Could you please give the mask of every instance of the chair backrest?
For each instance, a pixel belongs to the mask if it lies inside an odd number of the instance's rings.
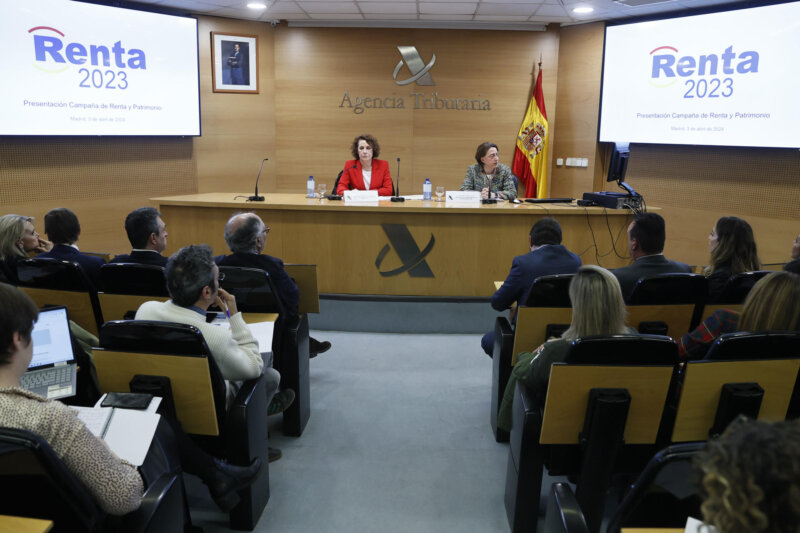
[[[706,277],[698,274],[682,273],[672,273],[670,274],[662,274],[650,277],[639,279],[632,290],[629,300],[629,304],[634,305],[694,304],[705,304],[708,289]]]
[[[569,286],[575,274],[556,274],[536,278],[532,284],[526,299],[524,305],[531,307],[571,307],[571,303],[568,292]]]
[[[128,391],[131,379],[138,374],[169,377],[177,414],[184,430],[189,433],[204,435],[218,435],[225,417],[226,384],[200,331],[193,326],[167,322],[135,321],[108,321],[100,330],[100,348],[92,350],[101,392]]]
[[[702,500],[694,484],[693,461],[705,447],[705,442],[673,445],[660,451],[650,460],[645,468],[635,481],[608,523],[606,533],[620,533],[622,527],[657,528],[678,528],[682,531],[688,517],[701,518],[700,507]]]
[[[46,441],[30,431],[10,428],[0,428],[0,482],[5,489],[0,502],[0,514],[30,517],[52,520],[55,525],[54,531],[100,531],[106,516],[94,501],[86,487],[67,469]]]
[[[693,304],[664,304],[662,305],[627,305],[627,323],[632,327],[640,331],[647,331],[652,332],[654,327],[658,329],[665,328],[664,334],[677,339],[693,329],[702,314],[697,310],[703,308]]]
[[[710,430],[714,425],[723,386],[730,383],[757,383],[764,391],[758,414],[758,420],[780,421],[786,418],[800,368],[800,357],[780,359],[740,360],[729,361],[711,360],[691,361],[686,364],[682,388],[672,435],[672,442],[683,442],[707,440]]]
[[[549,326],[559,325],[568,327],[571,322],[572,312],[571,307],[519,307],[517,315],[517,321],[514,333],[514,338],[511,362],[512,367],[516,362],[517,354],[524,351],[531,351],[537,348],[548,339],[547,331]]]
[[[608,388],[626,388],[631,397],[631,403],[624,434],[625,442],[629,444],[651,444],[655,442],[667,398],[678,361],[677,346],[672,339],[661,336],[616,335],[605,337],[589,337],[573,341],[564,363],[552,364],[545,405],[540,440],[540,444],[577,444],[583,427],[591,389]]]
[[[68,308],[70,319],[97,336],[103,318],[96,291],[78,263],[48,258],[31,258],[16,263],[19,287],[40,307],[51,305],[63,305]]]
[[[800,358],[800,331],[772,331],[768,332],[740,332],[725,334],[716,339],[706,355],[706,359],[717,360],[764,359]]]
[[[287,273],[297,285],[299,290],[299,298],[298,313],[319,313],[320,309],[318,279],[318,272],[317,265],[313,264],[283,264]]]
[[[225,275],[220,285],[223,289],[235,296],[238,309],[243,312],[272,313],[284,314],[284,307],[272,282],[266,271],[254,268],[227,266],[219,266],[220,273]]]
[[[543,533],[589,533],[590,529],[587,525],[577,500],[570,486],[567,483],[560,482],[552,484],[549,498],[546,510]]]
[[[164,267],[156,265],[129,263],[109,263],[101,266],[99,272],[99,290],[106,293],[165,297],[169,297],[166,283]]]
[[[743,272],[734,275],[728,280],[718,298],[716,298],[715,303],[728,304],[739,304],[743,303],[746,297],[757,281],[772,272],[768,270],[761,270],[757,271]]]

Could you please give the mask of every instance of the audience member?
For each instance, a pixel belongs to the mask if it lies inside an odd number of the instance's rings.
[[[259,377],[263,370],[269,406],[268,415],[277,414],[288,408],[294,399],[294,391],[287,389],[276,394],[280,381],[280,374],[269,365],[265,366],[258,344],[238,311],[234,297],[219,287],[219,272],[209,247],[191,245],[181,249],[170,257],[166,269],[167,287],[171,298],[168,302],[149,301],[141,305],[135,316],[136,320],[153,320],[182,323],[197,327],[201,332],[228,387],[228,407],[238,391],[240,381]],[[230,312],[230,330],[210,324],[206,320],[206,311],[213,304]],[[279,450],[270,450],[270,461],[280,457]]]
[[[468,167],[464,180],[460,188],[461,191],[481,191],[481,199],[497,198],[509,200],[514,200],[517,196],[517,184],[510,167],[499,163],[498,146],[490,142],[484,142],[477,147],[475,155],[476,164]]]
[[[784,270],[798,274],[800,274],[800,235],[798,235],[793,242],[791,254],[791,261],[784,265]]]
[[[681,273],[690,273],[690,267],[686,264],[666,259],[663,253],[666,235],[664,218],[655,213],[643,213],[635,216],[628,228],[628,250],[633,261],[631,265],[613,270],[613,273],[619,281],[624,299],[628,301],[635,286],[639,279],[655,276],[660,274]]]
[[[746,298],[740,314],[727,309],[719,309],[703,321],[697,328],[683,336],[679,343],[679,354],[682,359],[702,359],[714,341],[721,335],[738,331],[800,331],[800,276],[790,272],[783,271],[770,273],[756,283]]]
[[[761,266],[751,226],[745,220],[735,217],[722,217],[716,223],[709,236],[710,264],[704,272],[708,280],[708,302],[714,302],[718,299],[731,276],[744,272],[759,270]]]
[[[220,266],[229,266],[255,268],[266,271],[272,280],[279,297],[290,318],[298,317],[299,290],[296,284],[286,272],[282,260],[262,253],[265,247],[268,234],[270,230],[255,213],[239,213],[229,219],[225,228],[225,240],[232,254],[225,256],[219,256],[215,259]],[[331,343],[327,341],[321,342],[313,338],[309,338],[309,349],[311,358],[330,349]]]
[[[20,215],[10,214],[0,217],[0,269],[12,283],[17,281],[16,270],[16,263],[28,257],[28,253],[38,252],[39,253],[51,250],[53,246],[51,242],[41,238],[35,230],[33,218]]]
[[[125,229],[132,248],[131,254],[123,254],[117,255],[109,262],[114,263],[134,263],[155,265],[165,267],[168,259],[161,254],[166,248],[168,232],[159,212],[153,207],[141,207],[128,214],[125,220]]]
[[[69,261],[80,265],[89,280],[96,287],[99,276],[99,269],[105,262],[102,258],[81,253],[76,244],[79,238],[81,231],[80,223],[75,213],[66,208],[56,208],[49,211],[44,218],[45,232],[53,243],[52,250],[40,254],[36,257],[50,258]]]
[[[491,301],[492,308],[501,311],[510,308],[515,302],[524,304],[530,292],[532,283],[536,278],[547,275],[575,273],[581,265],[581,259],[562,245],[562,231],[558,222],[553,218],[545,217],[538,221],[532,226],[529,236],[529,252],[513,259],[510,271],[502,286],[494,294]],[[490,331],[481,339],[481,347],[491,358],[493,355],[494,333]],[[511,313],[515,315],[516,307]],[[514,315],[511,322],[515,321]]]
[[[718,533],[797,533],[800,529],[800,426],[796,421],[770,422],[741,418],[731,424],[719,438],[710,440],[705,450],[695,462],[700,473],[699,490],[705,499],[701,507],[705,523],[715,527]]]
[[[75,411],[57,401],[50,401],[20,387],[19,381],[30,363],[33,351],[32,329],[38,313],[34,304],[24,293],[13,287],[0,283],[0,300],[5,303],[0,309],[0,426],[29,430],[41,436],[49,444],[71,472],[87,487],[103,510],[111,514],[124,514],[139,508],[143,493],[143,482],[135,466],[117,458],[102,441],[94,436],[78,418]],[[230,510],[238,501],[237,491],[251,484],[260,472],[261,460],[257,459],[247,467],[233,466],[209,456],[184,434],[175,420],[167,420],[177,440],[183,471],[199,476],[208,487],[215,502],[224,510]]]
[[[521,380],[533,388],[538,399],[542,402],[546,395],[552,363],[564,361],[572,340],[585,336],[636,333],[633,329],[625,326],[626,310],[617,278],[607,270],[595,265],[587,265],[580,267],[570,284],[569,293],[572,309],[572,317],[570,326],[560,338],[548,340],[533,352],[523,352],[517,355],[517,361],[506,386],[498,415],[498,428],[509,431],[511,427],[513,397],[517,380]]]

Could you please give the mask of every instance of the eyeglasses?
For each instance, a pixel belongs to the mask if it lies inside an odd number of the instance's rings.
[[[268,234],[270,232],[271,228],[269,226],[265,226],[264,230],[261,232],[264,234]]]
[[[224,281],[225,277],[225,273],[221,272],[218,275],[218,276],[217,280],[220,282]]]

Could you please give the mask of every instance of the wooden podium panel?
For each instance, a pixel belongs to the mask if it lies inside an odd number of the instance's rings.
[[[514,256],[527,253],[530,228],[541,217],[552,216],[558,220],[563,229],[563,245],[581,256],[584,263],[614,268],[628,264],[627,255],[627,227],[631,218],[630,211],[580,207],[567,204],[519,204],[505,203],[458,207],[432,201],[380,202],[375,205],[346,205],[341,201],[309,199],[300,194],[266,194],[266,202],[245,202],[248,192],[235,200],[235,193],[209,193],[192,195],[154,198],[170,232],[168,254],[187,244],[208,243],[216,255],[229,253],[224,240],[224,226],[229,216],[242,211],[255,211],[270,228],[265,253],[281,258],[287,263],[317,264],[319,293],[445,297],[489,297],[492,293],[490,281],[506,278]]]

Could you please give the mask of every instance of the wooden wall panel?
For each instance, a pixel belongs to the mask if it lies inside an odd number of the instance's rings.
[[[276,34],[276,115],[277,151],[281,166],[277,171],[279,192],[302,192],[308,174],[331,185],[346,159],[350,159],[349,147],[355,135],[372,132],[381,144],[381,158],[389,160],[392,176],[396,174],[396,158],[401,157],[401,192],[419,194],[425,177],[450,189],[459,186],[480,142],[490,140],[498,144],[502,163],[511,164],[516,133],[529,101],[533,82],[532,69],[541,54],[550,74],[544,89],[555,114],[555,90],[557,77],[558,29],[542,32],[366,29],[318,29],[281,27]],[[400,58],[397,45],[414,45],[426,63],[436,54],[436,63],[430,71],[436,86],[397,85],[391,75]],[[492,111],[414,109],[416,91],[430,98],[435,91],[440,97],[489,99]],[[404,100],[404,109],[368,109],[358,114],[348,107],[340,107],[346,91],[354,103],[355,97],[398,97]],[[410,74],[404,65],[397,79],[407,79]]]

